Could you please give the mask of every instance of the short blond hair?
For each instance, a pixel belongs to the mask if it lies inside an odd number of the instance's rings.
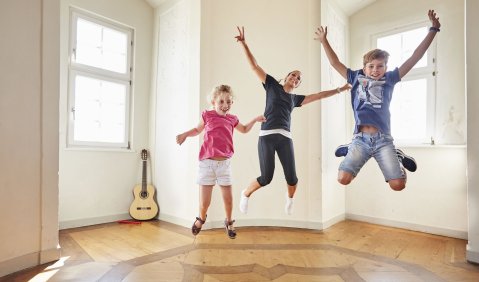
[[[232,100],[234,97],[232,89],[229,85],[227,85],[221,84],[223,85],[219,85],[213,88],[209,96],[208,97],[208,102],[212,104],[214,100],[223,95],[225,95],[231,97]]]
[[[378,59],[380,60],[384,60],[386,65],[387,65],[389,56],[389,53],[386,51],[379,49],[375,49],[366,53],[363,57],[363,67],[364,67],[369,63],[374,60]]]

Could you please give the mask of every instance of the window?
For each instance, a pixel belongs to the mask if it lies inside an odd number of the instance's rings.
[[[435,42],[434,40],[429,49],[423,57],[405,77],[395,86],[392,103],[390,107],[391,115],[391,132],[397,142],[407,144],[430,143],[433,137],[435,122],[435,55]],[[402,64],[405,60],[409,58],[428,32],[428,25],[425,23],[423,24],[379,35],[374,37],[377,48],[385,50],[390,54],[388,65],[388,70],[392,70]]]
[[[110,21],[72,9],[71,15],[69,81],[69,98],[68,107],[69,115],[68,138],[68,146],[75,147],[94,147],[129,148],[129,133],[132,71],[132,49],[133,43],[132,39],[133,33],[131,29]]]

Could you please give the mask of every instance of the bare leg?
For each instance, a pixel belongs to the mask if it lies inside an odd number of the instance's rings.
[[[230,185],[226,186],[221,186],[222,195],[223,199],[225,212],[227,221],[229,222],[232,221],[232,209],[233,205],[232,200],[233,200],[232,191],[232,186]]]
[[[287,184],[288,192],[288,196],[289,198],[293,198],[296,191],[296,189],[297,185],[292,186],[288,185]]]
[[[253,192],[254,194],[254,192],[262,187],[258,182],[256,179],[248,186],[248,188],[244,190],[244,194],[246,197],[250,197]]]
[[[199,209],[199,216],[202,220],[206,220],[207,211],[209,207],[211,202],[212,190],[214,185],[200,185]],[[202,226],[201,222],[197,221],[196,220],[195,224],[198,228]]]

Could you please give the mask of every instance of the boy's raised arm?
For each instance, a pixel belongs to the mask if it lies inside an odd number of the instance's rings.
[[[313,39],[320,41],[325,51],[327,56],[330,63],[333,67],[343,78],[347,79],[347,68],[339,59],[337,55],[332,48],[329,43],[327,39],[327,27],[324,27],[320,26],[315,33],[317,37]]]
[[[399,68],[399,74],[401,78],[405,76],[423,56],[426,52],[433,40],[441,25],[438,18],[433,10],[429,10],[428,13],[429,20],[431,21],[432,25],[428,33],[421,43],[418,46],[413,53],[410,58],[407,59]]]

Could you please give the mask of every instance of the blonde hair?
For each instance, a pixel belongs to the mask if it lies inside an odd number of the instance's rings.
[[[379,49],[375,49],[366,53],[363,57],[363,67],[364,67],[370,62],[376,59],[383,60],[384,60],[386,65],[387,65],[389,56],[389,53],[386,51]]]
[[[234,97],[233,92],[231,87],[228,85],[222,85],[224,84],[214,87],[208,97],[208,102],[212,104],[214,100],[223,95],[229,96],[232,100]]]

